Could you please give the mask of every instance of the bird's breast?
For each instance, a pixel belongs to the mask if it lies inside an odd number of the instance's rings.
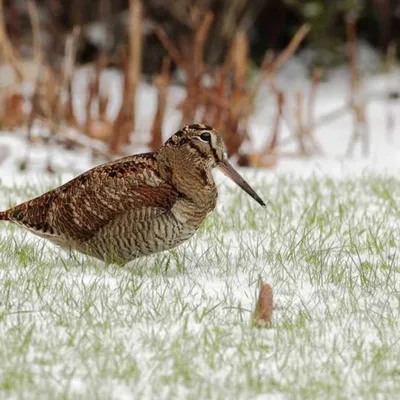
[[[192,226],[197,228],[203,221],[214,209],[216,205],[217,197],[217,192],[216,192],[199,195],[199,201],[194,201],[185,197],[178,200],[176,202],[172,208],[172,212],[177,221],[183,225]]]

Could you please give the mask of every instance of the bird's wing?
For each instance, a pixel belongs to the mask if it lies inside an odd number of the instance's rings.
[[[138,219],[151,218],[164,213],[171,209],[178,197],[176,190],[159,176],[155,167],[154,159],[150,154],[130,157],[96,167],[61,186],[41,196],[15,207],[9,211],[9,219],[43,236],[61,236],[74,240],[87,241],[103,227],[110,223],[120,214],[135,211]]]

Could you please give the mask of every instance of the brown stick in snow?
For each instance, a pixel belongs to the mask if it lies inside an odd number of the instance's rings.
[[[266,283],[261,280],[260,285],[259,294],[257,302],[255,311],[253,315],[253,325],[260,327],[266,327],[270,325],[272,317],[273,309],[273,294],[272,287]]]

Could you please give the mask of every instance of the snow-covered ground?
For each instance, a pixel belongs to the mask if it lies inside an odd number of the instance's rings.
[[[400,192],[400,100],[387,100],[388,90],[398,90],[400,74],[367,76],[363,79],[363,95],[367,102],[371,152],[364,157],[358,144],[352,157],[344,157],[352,132],[352,117],[347,115],[317,128],[316,135],[324,154],[307,159],[281,158],[275,169],[242,171],[269,204],[265,211],[219,175],[220,199],[217,209],[191,241],[175,250],[137,261],[122,269],[79,256],[74,258],[10,226],[1,226],[0,257],[0,375],[0,397],[27,398],[234,398],[391,398],[399,392],[400,350],[400,258],[398,253],[400,238],[399,210]],[[20,132],[1,134],[0,202],[3,207],[35,195],[87,169],[98,161],[91,159],[89,151],[69,152],[61,148],[36,146],[29,149],[30,165],[24,175],[17,168],[27,149]],[[316,118],[348,102],[349,78],[346,69],[338,69],[318,88]],[[259,149],[269,137],[275,111],[275,102],[266,87],[261,89],[256,112],[250,122],[254,149]],[[268,329],[256,329],[250,323],[260,277],[273,286],[275,307],[272,326]],[[308,88],[307,73],[301,62],[294,60],[281,71],[277,82],[294,104],[296,90]],[[137,100],[141,110],[138,126],[148,127],[155,109],[156,92],[152,86],[142,83]],[[179,118],[172,105],[182,98],[180,88],[172,87],[170,91],[171,104],[166,123],[166,132],[172,133],[178,128]],[[116,106],[121,82],[115,72],[110,72],[104,83],[115,95]],[[387,134],[386,124],[389,110],[394,117],[395,125],[391,135]],[[135,151],[146,150],[139,131],[133,144]],[[58,173],[56,177],[45,174],[47,157]],[[76,88],[84,91],[85,73],[75,79]],[[76,109],[83,109],[83,96],[77,98]],[[283,140],[290,135],[282,124]],[[281,147],[286,151],[293,150],[293,143]]]

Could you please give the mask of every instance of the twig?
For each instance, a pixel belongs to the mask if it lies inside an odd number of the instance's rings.
[[[301,154],[305,155],[309,155],[309,153],[307,149],[305,144],[304,139],[306,135],[303,117],[303,94],[299,91],[297,91],[296,94],[295,117],[297,129],[296,130],[296,137],[299,145],[300,151]]]
[[[86,135],[76,130],[66,129],[61,126],[53,121],[47,118],[40,115],[36,115],[36,118],[46,125],[48,128],[56,134],[60,134],[73,143],[92,150],[94,151],[108,160],[112,160],[113,158],[110,153],[105,149],[107,149],[105,145],[102,141],[96,139],[90,138]]]
[[[352,103],[348,102],[343,105],[333,110],[326,113],[318,118],[314,124],[314,128],[316,128],[322,126],[335,120],[347,114],[351,109]]]
[[[121,54],[123,61],[124,85],[123,100],[121,108],[115,121],[113,127],[113,134],[110,141],[110,150],[114,153],[118,153],[122,144],[129,144],[131,132],[135,130],[135,104],[136,92],[139,79],[141,63],[143,41],[142,40],[142,4],[141,0],[130,0],[130,6],[129,10],[130,20],[130,50],[128,59],[125,52]]]
[[[306,132],[309,139],[313,147],[314,151],[320,154],[322,153],[322,148],[316,140],[314,135],[315,129],[315,109],[316,95],[318,87],[324,73],[320,70],[314,70],[312,73],[312,79],[310,92],[308,100],[307,108],[308,106]]]
[[[129,136],[132,129],[132,116],[134,104],[132,95],[130,88],[131,75],[129,69],[130,64],[125,50],[121,50],[121,56],[123,67],[123,85],[122,104],[113,125],[113,133],[109,145],[110,151],[113,153],[119,153],[121,145],[124,143]]]
[[[4,11],[3,0],[0,0],[0,56],[2,56],[6,62],[10,63],[15,72],[17,79],[20,83],[23,81],[25,76],[22,68],[21,67],[20,61],[15,55],[14,48],[9,39],[6,32],[4,17]]]
[[[72,79],[76,56],[77,46],[77,41],[80,35],[81,29],[79,26],[74,26],[72,33],[67,36],[65,47],[65,53],[63,65],[63,78],[62,87],[66,86],[68,81]]]
[[[40,37],[40,29],[39,18],[37,8],[35,2],[32,0],[28,0],[28,11],[30,18],[32,28],[33,36],[34,60],[39,67],[43,62],[43,58]]]
[[[163,28],[159,26],[154,27],[154,32],[170,56],[174,61],[177,65],[182,66],[183,64],[182,58],[180,52],[170,40],[168,36]]]
[[[391,41],[388,46],[386,56],[386,67],[388,75],[389,75],[386,81],[387,89],[386,99],[387,105],[386,109],[387,113],[386,118],[386,135],[389,142],[393,142],[393,133],[395,128],[396,122],[391,103],[392,79],[390,79],[390,75],[393,71],[397,56],[397,47],[395,42]]]
[[[135,103],[137,87],[139,82],[141,70],[142,58],[143,36],[142,30],[143,10],[142,0],[130,0],[129,15],[130,13],[130,52],[129,56],[130,72],[130,88],[132,99],[132,130],[134,131],[136,126]],[[124,143],[129,143],[129,138],[125,138]]]
[[[55,109],[56,118],[62,119],[69,118],[77,126],[78,124],[73,111],[72,100],[72,79],[75,62],[76,54],[77,40],[80,34],[80,27],[75,26],[72,31],[67,37],[65,45],[65,53],[63,63],[63,68],[61,85],[58,88],[58,100]],[[65,107],[63,107],[61,93],[67,93],[67,102]]]
[[[194,65],[197,69],[197,75],[203,71],[204,67],[204,47],[205,43],[211,24],[213,20],[213,15],[211,12],[207,12],[200,26],[195,34],[194,45],[194,55],[193,59]]]
[[[35,116],[38,112],[40,107],[39,105],[40,99],[40,90],[41,82],[40,75],[38,72],[34,85],[34,91],[31,100],[31,109],[30,113],[28,117],[27,126],[27,139],[28,143],[32,141],[32,137],[31,132]]]
[[[311,29],[309,24],[303,24],[297,31],[286,48],[284,50],[273,62],[271,66],[268,71],[265,72],[268,74],[274,73],[278,71],[295,52],[307,35]]]
[[[364,103],[360,97],[360,78],[358,66],[357,51],[357,36],[356,27],[357,17],[354,15],[349,13],[346,18],[347,45],[350,64],[351,77],[350,86],[351,91],[350,96],[351,107],[353,111],[353,117],[354,123],[353,132],[346,154],[351,155],[357,140],[362,139],[363,149],[364,155],[367,155],[369,150],[369,136]]]
[[[311,134],[314,129],[315,121],[315,106],[317,90],[322,78],[323,74],[322,70],[317,69],[312,72],[311,81],[311,86],[309,95],[308,100],[307,108],[308,110],[307,121]]]
[[[274,151],[276,147],[279,135],[279,129],[281,120],[283,115],[283,111],[285,99],[284,93],[280,91],[279,90],[276,94],[277,113],[276,114],[275,120],[273,126],[273,131],[269,144],[266,145],[264,149],[263,154],[264,155],[274,152]]]
[[[234,69],[234,82],[236,87],[241,90],[245,89],[246,74],[248,69],[249,45],[246,35],[243,29],[240,29],[235,35],[230,53],[231,53],[229,59],[231,59],[232,65]]]
[[[170,67],[171,59],[167,56],[163,61],[162,70],[161,74],[157,77],[154,82],[157,87],[158,91],[158,98],[157,109],[156,114],[153,120],[153,124],[151,130],[152,138],[149,144],[150,148],[155,152],[162,144],[162,127],[165,116],[165,114],[167,103],[167,89],[169,84],[170,78]]]
[[[283,65],[295,52],[310,30],[310,26],[307,24],[303,24],[297,31],[289,43],[280,55],[277,56],[275,60],[272,61],[273,53],[267,51],[264,57],[263,64],[261,71],[258,78],[255,83],[251,92],[251,103],[253,104],[263,81],[269,81],[274,75]]]

